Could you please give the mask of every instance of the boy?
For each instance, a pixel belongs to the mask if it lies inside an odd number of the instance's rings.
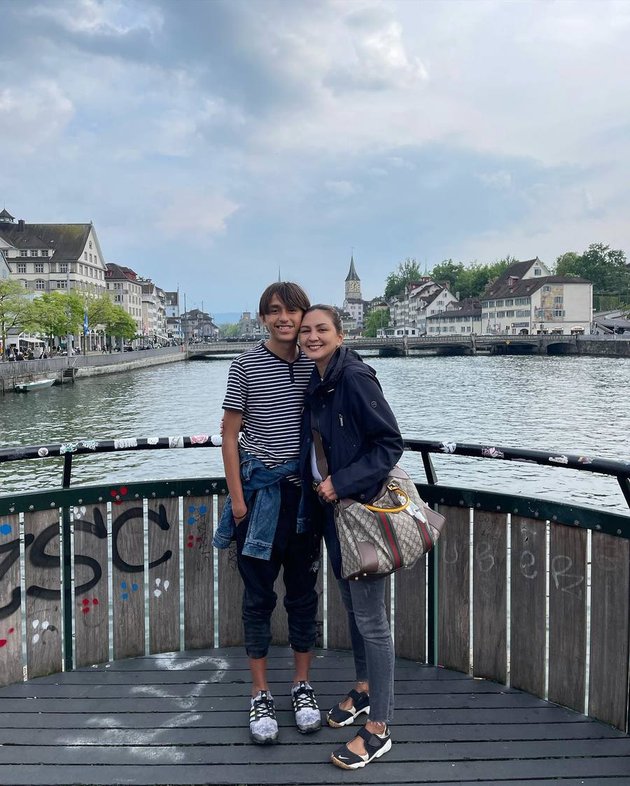
[[[273,587],[282,566],[286,592],[284,602],[288,617],[290,644],[293,650],[295,671],[291,696],[298,730],[305,734],[321,728],[321,718],[313,690],[308,681],[316,630],[317,593],[315,588],[319,558],[319,540],[306,529],[304,519],[298,515],[301,495],[298,473],[300,422],[304,393],[314,365],[302,355],[297,345],[298,333],[304,311],[311,305],[302,287],[290,282],[279,282],[268,286],[260,298],[259,313],[269,333],[269,338],[235,359],[230,368],[224,407],[222,450],[229,496],[213,542],[216,547],[225,549],[233,538],[236,542],[238,568],[244,583],[242,612],[246,647],[252,679],[250,734],[254,742],[262,744],[277,742],[278,729],[273,698],[267,682],[267,654],[271,636],[270,620],[277,600]]]

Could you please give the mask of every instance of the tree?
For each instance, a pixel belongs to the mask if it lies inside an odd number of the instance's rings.
[[[21,327],[28,309],[29,303],[26,290],[20,282],[13,279],[0,279],[0,342],[4,351],[6,349],[7,333],[14,328]]]
[[[75,293],[73,298],[69,297],[68,293],[54,292],[52,293],[45,293],[30,302],[24,322],[26,327],[33,332],[37,332],[46,336],[52,345],[55,337],[65,336],[78,330],[83,318],[83,306],[79,296]]]
[[[378,329],[388,327],[390,320],[390,314],[389,309],[378,309],[371,311],[366,320],[363,335],[370,337],[376,337]]]
[[[455,263],[452,259],[446,260],[435,266],[431,272],[431,278],[437,282],[447,282],[451,291],[461,299],[480,297],[490,282],[502,274],[512,264],[517,260],[509,256],[491,264],[483,265],[475,263],[467,266],[460,262]]]
[[[136,337],[137,331],[137,326],[135,321],[121,306],[113,305],[111,311],[107,316],[105,324],[106,333],[117,338],[125,340],[131,340]]]
[[[594,295],[601,301],[606,300],[611,301],[610,306],[630,303],[630,270],[628,266],[625,253],[620,250],[615,250],[601,243],[590,244],[588,249],[580,255],[575,252],[568,252],[558,257],[556,265],[556,274],[563,276],[579,276],[592,282]]]
[[[220,335],[224,338],[235,338],[239,336],[240,332],[240,327],[239,323],[225,323],[220,326]]]
[[[385,298],[393,297],[402,294],[408,284],[418,282],[422,276],[419,269],[418,264],[415,259],[407,258],[404,263],[400,263],[397,269],[388,275],[386,281]]]

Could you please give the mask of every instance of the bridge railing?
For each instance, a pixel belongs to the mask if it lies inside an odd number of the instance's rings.
[[[630,516],[533,498],[437,484],[431,454],[475,456],[486,462],[523,460],[615,476],[627,500],[630,463],[566,455],[566,462],[543,452],[408,440],[407,449],[421,454],[427,482],[418,485],[423,497],[447,515],[447,525],[437,548],[420,564],[391,578],[389,594],[396,654],[505,683],[628,730],[630,610]],[[242,644],[240,613],[241,585],[230,550],[217,552],[210,543],[225,500],[226,486],[222,478],[202,478],[71,487],[72,459],[89,453],[210,447],[217,439],[194,437],[92,441],[0,450],[0,462],[41,460],[64,455],[63,488],[0,496],[0,684],[147,653]],[[333,648],[350,646],[343,608],[331,570],[320,571],[319,645]],[[284,613],[274,615],[273,634],[276,644],[288,640]]]

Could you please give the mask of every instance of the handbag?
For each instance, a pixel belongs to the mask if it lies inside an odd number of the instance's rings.
[[[403,568],[411,568],[417,560],[432,549],[440,534],[445,522],[445,517],[430,508],[421,498],[414,483],[406,472],[396,465],[390,472],[379,494],[368,505],[345,497],[334,504],[334,518],[341,551],[343,579],[357,579],[368,577],[385,576]]]

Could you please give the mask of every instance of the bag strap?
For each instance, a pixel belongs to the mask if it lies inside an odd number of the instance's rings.
[[[315,421],[311,410],[311,428],[315,453],[316,465],[322,479],[325,479],[329,474],[328,465],[324,450],[320,432],[315,427]]]

